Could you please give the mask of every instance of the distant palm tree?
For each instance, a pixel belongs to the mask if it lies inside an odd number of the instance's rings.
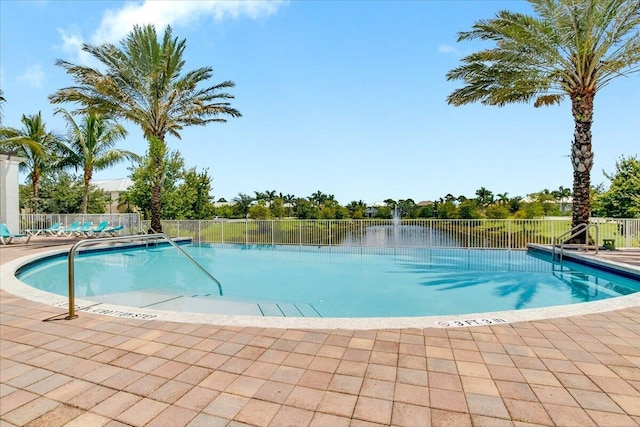
[[[454,90],[448,97],[448,103],[457,106],[477,102],[487,105],[503,106],[510,103],[534,101],[535,107],[559,104],[566,96],[570,99],[575,128],[571,151],[574,203],[572,225],[588,224],[590,214],[590,173],[593,163],[591,124],[593,120],[594,99],[597,92],[617,77],[628,75],[640,71],[640,0],[529,0],[537,16],[533,16],[507,11],[499,11],[495,18],[476,22],[471,31],[459,33],[458,40],[486,40],[496,43],[492,47],[469,55],[462,59],[463,64],[447,73],[447,80],[463,80],[464,87]],[[584,242],[584,234],[576,239]]]
[[[333,198],[333,196],[331,195],[324,194],[323,192],[318,190],[317,192],[313,193],[312,194],[308,199],[313,202],[317,205],[319,206],[324,204],[324,202],[328,200]]]
[[[504,192],[506,193],[500,193],[496,194],[496,196],[498,199],[498,203],[502,205],[506,204],[509,201],[508,192]]]
[[[205,125],[212,122],[227,122],[223,116],[241,117],[240,113],[225,101],[234,97],[223,91],[236,85],[229,80],[203,89],[198,86],[212,77],[213,68],[203,67],[183,74],[185,41],[172,37],[171,27],[167,27],[160,42],[153,25],[134,27],[133,31],[121,42],[120,48],[108,43],[97,46],[85,44],[81,48],[100,62],[105,71],[57,59],[56,64],[62,67],[74,78],[76,85],[60,89],[49,97],[52,103],[77,103],[80,107],[77,112],[84,113],[98,111],[116,118],[123,118],[140,126],[149,143],[150,166],[153,170],[151,186],[151,230],[162,231],[160,219],[163,172],[163,157],[166,147],[165,139],[168,134],[180,139],[180,131],[187,125]]]
[[[264,194],[265,194],[266,200],[270,203],[274,201],[276,197],[276,192],[277,191],[273,190],[272,191],[266,190]]]
[[[476,199],[480,205],[485,206],[490,204],[493,203],[494,197],[492,191],[491,191],[484,187],[479,188],[475,193],[477,197]]]
[[[119,194],[117,201],[118,203],[117,207],[120,212],[121,208],[125,207],[125,212],[129,213],[133,212],[131,206],[133,203],[133,199],[130,192],[128,191],[124,191]]]
[[[239,193],[238,196],[233,199],[235,206],[238,211],[238,214],[242,216],[242,217],[246,217],[249,211],[251,205],[255,199],[248,195],[243,193]]]
[[[553,196],[557,199],[560,204],[561,208],[561,212],[564,216],[565,211],[566,199],[572,195],[571,190],[562,186],[560,186],[558,190],[552,192]]]
[[[18,156],[26,158],[25,162],[20,164],[20,169],[26,172],[31,182],[32,194],[34,203],[33,208],[34,212],[37,211],[37,202],[39,198],[39,182],[43,175],[49,171],[55,170],[56,164],[55,154],[60,148],[62,144],[61,139],[52,133],[46,130],[46,124],[42,118],[41,111],[36,114],[27,116],[23,115],[21,119],[23,126],[21,129],[2,129],[2,138],[0,145],[4,150],[13,150]]]
[[[124,127],[116,123],[105,115],[93,112],[82,117],[82,121],[78,124],[70,113],[63,109],[58,109],[55,114],[61,114],[67,123],[68,134],[66,143],[60,153],[60,166],[67,167],[81,168],[83,172],[83,184],[82,213],[87,213],[87,207],[89,187],[94,172],[106,169],[127,159],[139,161],[141,157],[132,152],[114,148],[117,142],[124,139],[127,133]]]
[[[293,212],[296,206],[296,203],[297,199],[295,195],[291,194],[287,194],[281,197],[287,206],[288,214],[288,216],[293,216]]]

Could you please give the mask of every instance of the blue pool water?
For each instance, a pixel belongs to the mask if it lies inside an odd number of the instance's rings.
[[[378,249],[251,246],[241,245],[200,245],[190,244],[181,246],[223,284],[224,297],[219,295],[217,287],[173,247],[143,248],[80,253],[75,262],[76,298],[90,299],[111,294],[122,295],[121,305],[128,305],[126,294],[133,292],[158,292],[186,296],[196,296],[218,300],[287,302],[305,306],[323,317],[392,317],[442,315],[511,310],[578,303],[614,297],[640,291],[639,281],[565,261],[563,272],[554,271],[548,259],[522,251],[450,249]],[[24,268],[17,274],[20,280],[34,287],[61,295],[67,296],[67,258],[52,258]]]

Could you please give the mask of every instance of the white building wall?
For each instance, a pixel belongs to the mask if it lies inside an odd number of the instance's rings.
[[[0,154],[0,222],[6,223],[11,233],[19,233],[19,174],[18,174],[20,162],[27,160],[20,157]]]

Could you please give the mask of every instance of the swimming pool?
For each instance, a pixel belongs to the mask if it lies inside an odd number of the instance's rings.
[[[224,296],[219,296],[217,287],[173,248],[160,246],[152,248],[82,252],[76,259],[76,298],[139,307],[209,313],[223,301],[227,307],[239,307],[242,302],[254,307],[254,311],[237,313],[273,316],[337,317],[408,317],[491,312],[571,304],[600,300],[633,293],[640,290],[639,281],[565,261],[562,271],[555,271],[548,257],[533,255],[525,251],[409,248],[399,249],[300,247],[283,246],[190,244],[181,246],[223,284]],[[65,257],[55,257],[20,268],[16,277],[30,286],[60,295],[67,296],[67,262]]]

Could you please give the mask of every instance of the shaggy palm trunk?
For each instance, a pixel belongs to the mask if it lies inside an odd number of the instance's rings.
[[[84,186],[83,190],[82,207],[82,213],[87,215],[88,198],[89,184],[92,176],[90,172],[85,170],[84,175]]]
[[[162,185],[164,174],[164,166],[163,162],[166,149],[166,144],[162,139],[155,137],[149,137],[149,146],[151,185],[151,228],[150,233],[162,233],[161,217]]]
[[[34,169],[32,173],[31,179],[32,183],[32,213],[38,213],[38,208],[39,202],[38,204],[39,194],[38,189],[40,176],[39,175],[35,169]]]
[[[572,227],[589,223],[590,213],[590,172],[593,164],[592,141],[591,128],[593,117],[593,103],[595,93],[589,92],[588,93],[576,94],[571,97],[572,101],[572,111],[575,124],[574,139],[572,144],[571,159],[574,173],[573,190],[573,198]],[[588,243],[588,234],[585,230],[578,235],[571,241],[575,243]]]
[[[162,233],[161,216],[162,179],[163,175],[162,166],[162,158],[152,159],[154,171],[151,187],[151,202],[151,232]]]

